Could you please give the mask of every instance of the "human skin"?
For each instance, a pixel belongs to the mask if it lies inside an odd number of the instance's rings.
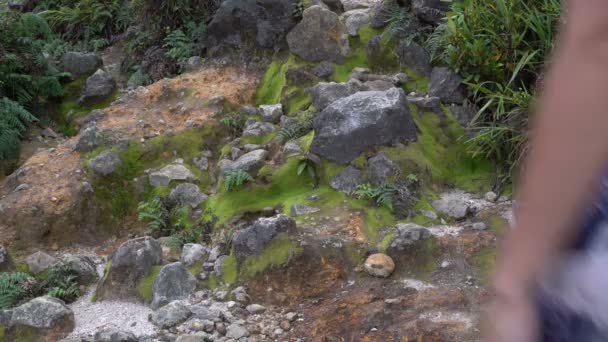
[[[599,189],[598,183],[608,160],[608,28],[608,0],[574,0],[569,2],[565,28],[561,35],[546,81],[538,112],[534,117],[532,144],[526,163],[526,170],[517,194],[518,209],[516,213],[517,222],[507,239],[498,260],[495,281],[496,302],[490,308],[483,342],[539,342],[538,322],[531,299],[535,281],[540,274],[551,266],[551,261],[574,240],[583,217],[585,209],[591,205]]]

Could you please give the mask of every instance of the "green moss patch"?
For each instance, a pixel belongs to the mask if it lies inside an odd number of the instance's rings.
[[[13,334],[9,341],[20,342],[36,342],[40,341],[42,337],[37,329],[35,328],[23,325],[19,325],[11,329]]]
[[[488,220],[488,225],[489,229],[499,236],[504,236],[508,231],[508,221],[505,219],[499,216],[496,215],[491,217]]]
[[[62,132],[68,136],[73,136],[78,133],[73,124],[73,120],[83,116],[96,109],[101,109],[109,107],[113,101],[119,97],[119,93],[117,89],[108,99],[90,106],[82,106],[78,104],[78,100],[80,97],[85,86],[87,77],[83,77],[64,85],[64,96],[61,98],[57,116],[57,121]]]
[[[491,187],[494,177],[494,168],[491,163],[485,160],[473,158],[467,153],[462,137],[464,133],[463,129],[455,120],[448,110],[443,118],[432,112],[424,112],[419,115],[414,107],[412,115],[418,128],[418,140],[405,146],[385,147],[381,149],[394,161],[398,163],[403,174],[413,173],[426,176],[426,183],[431,184],[455,186],[468,191],[477,192],[487,191]]]
[[[278,133],[274,132],[264,136],[245,136],[241,137],[241,142],[243,145],[247,144],[251,144],[262,145],[266,144],[273,140],[276,136],[277,134]]]
[[[435,256],[440,252],[439,244],[437,242],[434,238],[430,238],[425,240],[420,244],[416,248],[415,256],[415,260],[412,265],[412,270],[415,277],[424,281],[429,280],[432,273],[436,268]]]
[[[255,102],[258,105],[271,104],[275,104],[280,102],[282,92],[286,82],[285,73],[289,67],[294,66],[296,62],[296,56],[291,54],[286,57],[280,58],[275,58],[268,66],[264,76],[260,84],[256,93]]]
[[[379,245],[379,250],[384,253],[387,251],[392,241],[396,238],[397,234],[395,233],[389,233],[391,234],[387,234],[382,240]]]
[[[240,269],[241,276],[245,278],[250,278],[266,270],[271,267],[277,267],[285,265],[293,257],[301,253],[302,249],[295,242],[291,241],[286,233],[280,233],[271,240],[264,250],[261,255],[248,257],[242,262]]]
[[[490,285],[492,280],[493,273],[495,269],[497,252],[495,247],[488,246],[481,249],[474,257],[472,263],[479,279],[481,279],[482,283],[486,285]]]
[[[236,282],[238,278],[238,266],[235,254],[231,254],[228,258],[224,259],[222,270],[222,274],[221,279],[224,283],[231,284]]]
[[[150,271],[148,276],[142,280],[140,282],[137,287],[137,290],[143,300],[147,303],[151,303],[153,298],[153,288],[154,282],[156,278],[160,272],[162,266],[153,266]]]

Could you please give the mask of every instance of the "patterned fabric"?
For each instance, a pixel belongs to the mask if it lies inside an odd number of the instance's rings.
[[[608,176],[602,183],[601,195],[595,206],[590,209],[587,222],[583,225],[578,239],[570,252],[559,261],[554,271],[541,282],[536,300],[538,310],[542,325],[543,342],[569,342],[573,341],[588,342],[608,341]]]

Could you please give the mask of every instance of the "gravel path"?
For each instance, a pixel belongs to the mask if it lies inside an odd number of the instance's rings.
[[[152,310],[147,306],[143,304],[119,301],[91,302],[96,289],[96,285],[92,285],[87,290],[87,294],[81,297],[75,302],[69,305],[74,314],[75,320],[75,328],[68,338],[76,338],[91,337],[98,331],[104,328],[112,328],[124,331],[130,331],[138,337],[147,336],[151,336],[155,334],[155,326],[148,321],[148,317]],[[102,276],[104,267],[102,263],[97,265],[97,272]]]

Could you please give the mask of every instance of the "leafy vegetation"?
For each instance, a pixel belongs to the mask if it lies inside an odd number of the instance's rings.
[[[243,185],[248,182],[254,181],[254,178],[245,171],[240,169],[234,170],[229,170],[224,173],[224,189],[227,191],[231,191]]]
[[[453,7],[446,21],[438,27],[427,41],[427,45],[432,51],[436,61],[447,64],[464,76],[465,82],[470,86],[472,98],[481,108],[474,124],[480,135],[469,141],[470,151],[475,155],[481,155],[491,159],[501,166],[505,173],[510,174],[516,167],[527,144],[527,123],[534,86],[543,66],[545,58],[552,49],[560,16],[561,4],[560,0],[537,0],[533,1],[515,0],[510,1],[504,0],[485,1],[479,0],[469,0],[462,2],[454,2]]]
[[[184,26],[185,30],[177,29],[168,34],[163,40],[163,47],[167,50],[166,54],[174,60],[180,63],[184,63],[189,58],[201,52],[197,50],[197,42],[201,42],[206,31],[206,26],[202,23],[198,25],[190,20]]]
[[[24,299],[32,296],[33,286],[35,284],[36,280],[26,273],[16,272],[2,272],[0,275],[0,309],[7,309],[14,306]]]
[[[397,194],[398,188],[392,185],[385,184],[378,186],[373,186],[369,183],[365,183],[358,186],[354,194],[360,198],[366,198],[372,201],[375,205],[380,206],[384,206],[391,210],[393,209],[393,197]]]
[[[74,301],[80,294],[78,276],[76,272],[65,263],[61,263],[52,266],[44,272],[44,276],[39,280],[23,272],[4,272],[0,273],[0,309],[7,309],[20,304],[32,298],[43,295],[47,295],[61,299],[68,303]]]
[[[280,141],[287,141],[297,139],[307,134],[313,130],[313,117],[303,114],[296,119],[282,126],[277,135]]]
[[[164,199],[159,196],[156,196],[148,201],[140,202],[137,209],[138,211],[138,219],[143,222],[146,222],[148,228],[147,233],[151,235],[160,233],[167,229],[170,224],[170,214]]]
[[[297,153],[290,156],[291,157],[298,157],[298,161],[296,171],[297,176],[307,175],[313,180],[313,184],[315,188],[319,186],[319,178],[317,169],[321,163],[320,157],[310,152],[304,153]]]

